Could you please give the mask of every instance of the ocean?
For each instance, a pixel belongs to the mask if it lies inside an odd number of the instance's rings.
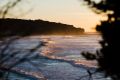
[[[88,52],[86,51],[93,53],[94,55],[97,49],[98,51],[101,47],[99,43],[100,39],[101,41],[101,36],[97,34],[86,34],[84,35],[78,35],[66,36],[60,35],[62,36],[53,35],[47,36],[49,35],[33,36],[25,37],[17,40],[13,42],[10,46],[11,49],[12,47],[13,52],[16,51],[20,51],[13,59],[8,61],[7,64],[4,65],[9,66],[8,63],[12,63],[12,61],[17,61],[18,58],[18,60],[25,56],[26,59],[26,61],[17,65],[11,69],[21,73],[21,74],[10,73],[8,77],[11,80],[17,80],[15,79],[22,80],[88,80],[90,77],[88,71],[91,73],[96,73],[92,75],[93,80],[104,80],[104,78],[99,78],[104,75],[101,73],[95,72],[98,66],[96,61],[87,61],[81,54],[81,52]],[[40,44],[40,47],[35,47],[39,45],[37,44]],[[30,55],[26,56],[24,55],[28,54]],[[11,53],[12,55],[12,50]]]
[[[77,63],[81,63],[89,66],[95,66],[95,65],[87,63],[89,64],[85,64],[88,62],[85,59],[81,54],[83,52],[90,52],[94,54],[94,52],[95,54],[97,49],[98,51],[101,47],[99,43],[99,42],[101,39],[100,35],[96,34],[92,35],[81,35],[77,36],[79,35],[67,36],[40,36],[40,37],[43,42],[47,42],[46,46],[42,47],[42,51],[41,54],[48,57],[57,59],[72,60],[76,62]],[[83,63],[82,62],[83,60]]]

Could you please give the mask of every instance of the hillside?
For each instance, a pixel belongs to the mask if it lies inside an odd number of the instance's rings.
[[[76,28],[72,25],[64,24],[60,23],[52,22],[41,20],[30,20],[14,19],[0,19],[0,34],[1,36],[5,36],[20,35],[78,35],[84,33],[84,29],[82,28]]]

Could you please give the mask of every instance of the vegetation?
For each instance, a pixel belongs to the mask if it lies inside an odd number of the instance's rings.
[[[20,39],[22,36],[23,35],[18,35],[16,34],[17,36],[14,35],[10,37],[10,35],[5,34],[8,33],[3,31],[7,28],[1,26],[5,24],[6,23],[2,23],[2,19],[6,18],[6,16],[8,16],[11,9],[12,11],[15,7],[17,8],[19,3],[23,1],[24,0],[2,0],[4,1],[0,1],[0,17],[1,18],[0,21],[0,80],[9,80],[8,76],[9,76],[10,73],[16,73],[14,74],[29,76],[27,75],[26,75],[20,72],[13,69],[15,67],[20,64],[24,62],[29,62],[31,61],[27,58],[39,48],[42,46],[41,43],[37,44],[39,45],[34,48],[35,49],[28,50],[28,53],[27,53],[23,56],[21,58],[19,57],[18,59],[18,57],[21,52],[21,50],[15,51],[15,50],[11,48],[13,42]],[[35,56],[39,56],[37,55],[36,55],[33,57],[29,59],[31,59],[35,57]],[[9,63],[13,60],[14,61],[13,63]],[[1,3],[4,2],[5,2],[4,5],[2,4]],[[24,35],[25,37],[25,34]],[[27,37],[27,34],[26,35]],[[9,37],[6,37],[7,36]]]
[[[106,75],[104,76],[106,77],[110,77],[114,80],[119,80],[120,78],[120,66],[118,61],[120,60],[119,52],[120,40],[119,36],[120,32],[119,29],[120,31],[120,5],[119,0],[101,0],[98,2],[97,2],[94,0],[83,0],[86,1],[89,6],[92,10],[98,14],[104,14],[109,18],[105,21],[101,21],[101,25],[98,25],[96,28],[97,31],[101,32],[103,40],[101,41],[100,42],[100,43],[102,47],[100,50],[96,51],[96,55],[90,54],[89,52],[85,53],[82,54],[88,59],[92,60],[96,60],[98,62],[99,68],[100,71],[104,71]]]
[[[72,25],[65,24],[53,22],[46,21],[40,20],[30,20],[14,19],[0,19],[0,35],[2,36],[6,36],[21,35],[27,35],[31,34],[32,35],[39,34],[37,35],[42,34],[47,34],[51,35],[54,34],[58,34],[62,35],[64,34],[68,35],[72,34],[70,35],[75,34],[76,36],[76,34],[78,35],[84,32],[84,29],[82,28],[76,28]]]

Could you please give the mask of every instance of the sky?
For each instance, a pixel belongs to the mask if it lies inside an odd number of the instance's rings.
[[[22,4],[23,8],[25,9],[29,9],[29,7],[32,8],[32,11],[31,11],[25,15],[19,18],[30,19],[40,19],[54,22],[58,22],[67,24],[74,25],[74,27],[79,27],[84,28],[86,32],[95,32],[95,26],[100,23],[101,17],[100,15],[96,14],[89,8],[87,7],[89,6],[83,5],[82,0],[28,0],[30,1],[24,4]],[[20,12],[19,10],[18,12]]]

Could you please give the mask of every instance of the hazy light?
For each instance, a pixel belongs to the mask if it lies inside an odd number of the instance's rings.
[[[96,31],[94,29],[97,23],[98,24],[99,24],[101,17],[102,16],[99,16],[92,12],[92,10],[91,10],[86,6],[81,4],[83,3],[77,0],[29,0],[29,4],[30,3],[35,6],[31,6],[33,7],[33,11],[28,13],[26,16],[21,17],[19,18],[30,19],[40,19],[56,22],[60,22],[62,23],[74,25],[76,27],[81,27],[85,29],[85,31],[90,32]],[[23,5],[26,10],[26,6],[28,9],[28,3],[27,5]],[[98,2],[101,0],[95,0]]]

